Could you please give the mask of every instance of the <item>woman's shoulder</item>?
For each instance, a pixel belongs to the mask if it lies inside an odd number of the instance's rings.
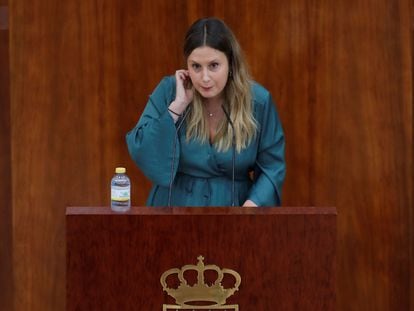
[[[256,105],[264,105],[268,103],[269,102],[270,92],[263,86],[257,82],[256,81],[252,81],[251,84],[251,93],[253,101],[255,104]]]
[[[254,116],[260,125],[261,124],[270,120],[278,119],[277,113],[276,106],[271,94],[266,88],[257,82],[253,81],[251,85],[252,101]]]
[[[172,100],[170,99],[175,96],[176,85],[175,76],[164,76],[160,81],[153,91],[151,96],[157,96],[159,99],[163,99],[167,102]]]
[[[168,75],[170,76],[165,76],[160,80],[159,85],[161,87],[167,88],[168,89],[175,88],[176,83],[175,76],[173,75]]]

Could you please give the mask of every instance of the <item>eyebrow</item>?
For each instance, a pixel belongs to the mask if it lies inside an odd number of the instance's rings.
[[[217,63],[221,62],[217,59],[212,59],[214,60],[208,61],[208,63],[212,63],[217,62]],[[200,63],[192,59],[190,59],[190,62],[199,64]]]

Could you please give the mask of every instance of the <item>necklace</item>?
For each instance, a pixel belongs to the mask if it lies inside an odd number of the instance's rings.
[[[206,106],[206,111],[209,118],[210,116],[210,118],[217,114],[218,111],[214,111],[214,112],[209,111],[209,110]]]

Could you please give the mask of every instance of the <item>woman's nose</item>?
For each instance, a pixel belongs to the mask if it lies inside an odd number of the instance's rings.
[[[204,69],[203,70],[202,75],[202,79],[204,82],[208,82],[210,80],[209,75],[208,69],[206,68]]]

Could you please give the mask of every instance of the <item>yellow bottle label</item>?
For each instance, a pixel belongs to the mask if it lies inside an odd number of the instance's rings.
[[[130,200],[130,186],[126,187],[112,186],[111,189],[111,200],[114,201],[119,201],[124,202]]]

